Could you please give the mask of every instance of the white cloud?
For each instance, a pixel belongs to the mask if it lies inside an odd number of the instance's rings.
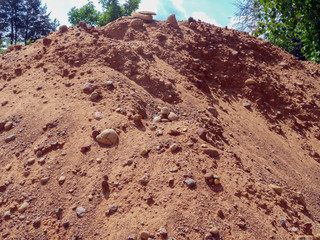
[[[173,4],[177,9],[178,10],[182,12],[185,16],[186,20],[188,17],[185,7],[184,9],[183,7],[183,1],[185,0],[171,0]]]
[[[215,19],[214,19],[210,17],[204,12],[193,12],[192,15],[193,18],[196,19],[200,19],[200,20],[208,23],[213,24],[216,26],[222,27],[221,26]]]
[[[139,11],[150,11],[157,12],[159,4],[159,0],[142,0],[139,6],[138,12]]]

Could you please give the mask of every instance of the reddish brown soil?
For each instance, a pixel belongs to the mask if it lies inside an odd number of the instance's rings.
[[[319,65],[309,62],[302,62],[284,51],[263,40],[235,30],[222,29],[199,21],[191,28],[187,22],[179,22],[180,29],[173,28],[165,22],[144,23],[143,28],[137,29],[130,27],[131,18],[122,18],[102,28],[72,27],[66,32],[55,32],[20,50],[16,49],[0,57],[0,80],[1,122],[13,121],[13,129],[1,130],[0,173],[0,239],[126,239],[130,236],[140,237],[141,231],[148,231],[153,239],[161,239],[159,229],[164,227],[172,239],[204,239],[212,227],[218,228],[219,234],[210,239],[295,239],[301,235],[320,234],[320,140],[320,80]],[[110,127],[119,133],[119,143],[110,147],[101,146],[92,137],[93,130],[103,130]],[[153,119],[164,105],[179,116],[179,121],[153,123]],[[94,103],[81,88],[90,81],[98,86],[102,98]],[[220,176],[221,185],[215,185],[205,181],[203,173],[213,173]],[[217,149],[220,155],[214,158],[204,154],[204,149]],[[196,180],[196,189],[189,189],[185,182],[188,177]],[[108,176],[109,191],[103,191],[101,184],[104,175]],[[76,207],[84,207],[87,213],[81,218],[77,217]],[[206,138],[200,138],[196,132],[200,128],[208,130]],[[270,183],[283,187],[281,196],[271,188]],[[111,204],[119,207],[114,214],[105,215]],[[25,201],[30,204],[24,213],[17,210]],[[131,119],[136,113],[144,117],[139,124]],[[145,174],[150,179],[146,185],[141,185],[140,180]],[[168,147],[176,142],[180,147],[172,153]],[[245,86],[246,79],[256,80],[255,86]],[[98,121],[94,118],[95,111],[103,114],[104,118]],[[16,135],[14,141],[4,142],[9,135]],[[41,185],[40,180],[47,175],[50,181]],[[35,164],[27,165],[29,158],[36,158]],[[58,181],[61,175],[67,177],[62,185]],[[297,190],[303,194],[306,204],[297,195]],[[58,218],[55,212],[60,207],[63,212]],[[37,162],[41,157],[45,157],[44,165]],[[4,214],[11,209],[10,216],[4,219]],[[34,155],[37,150],[42,150],[42,156]],[[107,85],[107,81],[113,81],[113,89]],[[142,150],[148,150],[148,155],[141,156]],[[248,108],[244,107],[245,102],[252,105]],[[69,227],[62,226],[69,221]],[[132,164],[126,164],[131,158]],[[280,223],[285,218],[285,225]]]

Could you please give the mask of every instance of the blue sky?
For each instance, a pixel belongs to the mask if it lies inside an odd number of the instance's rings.
[[[175,13],[178,20],[185,20],[190,16],[218,26],[226,26],[232,24],[234,19],[233,17],[235,10],[234,4],[235,0],[142,0],[140,6],[139,10],[147,10],[157,12],[156,20],[164,20],[173,13]],[[89,0],[65,0],[61,1],[53,0],[43,0],[43,4],[47,4],[48,12],[51,12],[51,18],[56,18],[60,21],[61,25],[69,25],[68,20],[67,13],[73,6],[80,7],[87,3]],[[98,10],[101,10],[98,0],[92,0],[97,7]],[[120,0],[120,2],[124,2],[124,0]]]

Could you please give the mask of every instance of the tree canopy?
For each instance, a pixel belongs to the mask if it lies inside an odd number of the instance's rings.
[[[236,5],[238,9],[237,15],[239,19],[243,23],[242,27],[249,23],[241,20],[241,14],[243,19],[251,19],[251,23],[254,27],[252,32],[257,36],[262,36],[274,44],[286,50],[296,56],[300,59],[304,60],[306,59],[320,63],[320,4],[319,0],[248,0],[246,1],[238,1]]]
[[[87,24],[95,26],[103,26],[110,22],[111,22],[123,16],[131,15],[132,12],[138,9],[141,0],[127,0],[123,5],[119,4],[119,0],[99,0],[100,5],[101,4],[103,11],[101,12],[97,10],[92,2],[90,0],[87,4],[80,8],[73,7],[68,13],[68,20],[73,26],[77,25],[81,21],[85,21]]]
[[[0,35],[4,38],[10,38],[10,44],[16,44],[20,41],[26,44],[31,41],[34,41],[41,37],[41,36],[46,35],[52,31],[55,31],[59,23],[56,19],[52,21],[50,18],[50,13],[47,13],[47,9],[46,5],[42,6],[41,0],[0,0]]]

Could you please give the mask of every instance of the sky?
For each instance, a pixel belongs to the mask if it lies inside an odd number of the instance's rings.
[[[233,16],[235,11],[235,8],[233,4],[236,0],[142,0],[138,11],[143,10],[156,12],[158,14],[153,19],[160,20],[166,20],[168,16],[174,13],[176,16],[177,20],[186,20],[190,16],[196,19],[200,19],[205,22],[213,24],[217,26],[228,26],[230,27],[234,20]],[[57,18],[61,25],[69,25],[67,13],[74,6],[78,8],[86,4],[89,0],[65,0],[61,1],[55,0],[43,0],[43,4],[47,4],[48,12],[52,12],[50,16],[52,19]],[[92,1],[100,12],[101,8],[97,0],[92,0]],[[122,3],[126,0],[121,0],[118,2]]]

